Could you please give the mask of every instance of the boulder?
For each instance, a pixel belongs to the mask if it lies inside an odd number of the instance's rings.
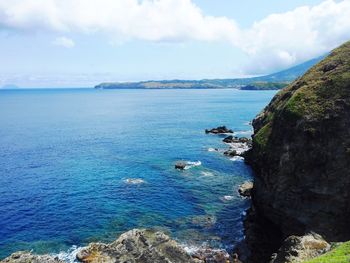
[[[115,241],[109,244],[99,243],[92,243],[88,246],[80,250],[77,254],[77,258],[80,262],[89,263],[112,262],[149,263],[169,263],[174,262],[183,263],[189,263],[194,262],[193,258],[176,242],[162,232],[142,229],[134,229],[123,234]]]
[[[330,245],[319,235],[315,233],[310,233],[303,236],[291,236],[285,239],[281,247],[276,254],[274,254],[272,258],[270,263],[300,263],[308,260],[318,256],[330,250]]]
[[[182,170],[184,170],[186,168],[187,164],[186,162],[180,161],[181,162],[177,162],[175,165],[175,169]]]
[[[238,191],[241,196],[246,197],[250,197],[251,195],[251,194],[253,187],[253,182],[249,181],[244,182],[241,186],[240,184]]]

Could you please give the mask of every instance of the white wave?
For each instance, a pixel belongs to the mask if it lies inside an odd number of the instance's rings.
[[[201,255],[204,255],[213,256],[214,254],[223,255],[228,259],[229,257],[229,255],[226,249],[214,248],[213,248],[204,242],[201,246],[196,246],[190,245],[192,246],[182,244],[183,249],[189,254],[193,256],[194,255],[198,253]]]
[[[187,170],[194,167],[199,166],[202,164],[201,161],[191,162],[193,161],[187,161],[186,164],[185,168],[183,169]]]
[[[235,161],[244,161],[244,158],[240,156],[235,156],[231,158],[230,159],[230,160]]]
[[[246,143],[234,142],[236,143],[227,143],[230,145],[230,149],[235,150],[237,154],[241,154],[249,150],[250,148],[248,144]]]
[[[234,196],[228,195],[226,195],[220,198],[222,201],[230,201],[234,199]]]
[[[127,178],[129,179],[125,179],[124,182],[128,184],[142,184],[146,182],[142,179],[138,178]]]
[[[52,255],[57,258],[64,261],[65,262],[70,263],[74,263],[78,262],[76,258],[77,253],[82,249],[82,247],[78,247],[74,245],[71,248],[66,251],[61,251],[60,253]]]
[[[215,175],[211,172],[207,171],[202,171],[201,174],[203,176],[209,177],[210,175],[210,177]]]
[[[253,130],[247,130],[243,131],[235,131],[235,133],[233,134],[238,135],[252,135],[253,134]]]
[[[218,149],[214,148],[208,148],[209,153],[210,152],[214,152],[218,151]]]

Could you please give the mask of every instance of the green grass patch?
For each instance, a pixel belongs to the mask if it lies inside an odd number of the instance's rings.
[[[333,249],[327,253],[311,260],[304,262],[305,263],[349,263],[350,261],[350,241],[343,243]]]

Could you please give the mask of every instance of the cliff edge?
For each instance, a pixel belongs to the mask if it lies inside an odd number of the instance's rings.
[[[311,231],[321,234],[327,241],[344,241],[350,239],[350,229],[349,225],[350,211],[350,41],[337,48],[330,55],[306,72],[304,76],[298,79],[277,94],[270,103],[253,121],[254,132],[252,148],[247,156],[247,162],[251,164],[256,176],[252,195],[253,209],[255,213],[272,223],[280,231],[282,239],[292,235],[302,235]]]

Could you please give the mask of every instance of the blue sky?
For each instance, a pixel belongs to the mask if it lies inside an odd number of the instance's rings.
[[[312,0],[308,1],[252,0],[243,1],[229,0],[144,0],[0,0],[0,86],[7,84],[14,84],[24,87],[60,87],[91,86],[103,81],[133,81],[153,79],[176,79],[228,78],[269,73],[283,69],[320,55],[335,47],[350,38],[350,1],[320,1]]]

